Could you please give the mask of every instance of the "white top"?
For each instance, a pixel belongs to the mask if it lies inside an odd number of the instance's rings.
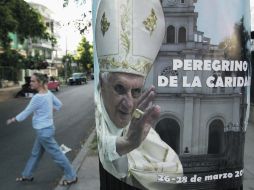
[[[60,110],[61,106],[62,108],[62,103],[52,92],[48,91],[47,93],[43,94],[38,94],[34,95],[28,105],[25,109],[25,110],[16,116],[16,121],[20,122],[26,119],[29,115],[33,113],[33,117],[32,122],[33,128],[38,129],[40,129],[48,127],[53,125],[53,108],[56,110]]]

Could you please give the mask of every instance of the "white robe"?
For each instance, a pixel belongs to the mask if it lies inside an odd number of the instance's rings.
[[[99,81],[99,70],[98,59],[96,51],[96,43],[94,43],[94,53],[95,93],[96,115],[96,127],[98,143],[98,148],[100,160],[105,170],[106,170],[114,176],[119,179],[125,178],[127,182],[131,185],[132,181],[131,179],[134,178],[145,188],[151,190],[165,190],[176,189],[171,181],[171,184],[159,181],[158,175],[163,175],[169,177],[173,177],[182,176],[183,171],[181,163],[176,153],[164,142],[160,138],[153,128],[151,129],[147,137],[138,148],[123,156],[120,156],[116,151],[116,139],[124,133],[124,130],[116,127],[115,126],[110,119],[104,107],[101,97]],[[93,0],[93,18],[96,18],[97,11],[100,0]],[[93,19],[93,27],[95,29],[96,19]],[[125,131],[128,127],[126,125]]]

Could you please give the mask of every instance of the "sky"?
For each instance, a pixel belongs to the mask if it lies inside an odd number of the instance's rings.
[[[86,12],[87,14],[87,18],[85,22],[92,19],[91,18],[91,13],[90,15],[88,11],[90,11],[92,6],[91,3],[92,0],[86,0],[86,4],[76,4],[73,0],[69,0],[69,4],[67,7],[63,8],[63,0],[24,0],[26,1],[44,5],[45,6],[52,11],[52,15],[54,19],[60,22],[61,26],[59,29],[60,39],[58,43],[62,52],[59,53],[65,54],[66,50],[66,48],[68,52],[72,53],[76,50],[78,45],[82,38],[82,37],[76,27],[72,24],[68,25],[67,23],[81,18],[82,13]],[[84,36],[92,43],[92,30],[90,29]]]
[[[251,16],[251,29],[254,30],[254,0],[250,0]]]
[[[198,30],[204,32],[205,36],[211,38],[211,42],[214,44],[217,44],[232,33],[232,29],[235,22],[239,20],[243,14],[247,12],[242,6],[244,1],[245,1],[251,5],[252,25],[251,27],[254,31],[254,0],[202,0],[198,0],[195,10],[199,14],[198,21]],[[44,5],[50,9],[54,14],[54,18],[59,21],[60,21],[63,26],[61,27],[60,32],[61,40],[58,42],[63,52],[67,51],[71,52],[75,51],[82,37],[74,26],[72,25],[67,26],[67,23],[76,19],[79,19],[81,14],[90,10],[92,5],[92,0],[86,0],[86,4],[82,5],[78,5],[71,0],[69,0],[69,6],[63,9],[63,0],[25,0],[28,2],[33,2]],[[90,28],[90,32],[85,35],[90,42],[92,42],[92,31]],[[87,13],[88,17],[87,20],[91,19],[91,15]],[[216,33],[213,31],[217,31]],[[217,21],[220,20],[220,22]]]
[[[246,18],[250,18],[247,9],[250,6],[245,6],[251,2],[248,0],[212,0],[198,0],[195,6],[195,11],[198,12],[198,23],[197,21],[198,30],[204,32],[205,36],[211,38],[211,44],[217,44],[225,39],[225,37],[229,37],[233,32],[235,23],[239,22],[242,17]],[[251,0],[252,8],[254,0]],[[250,22],[250,20],[245,20],[246,22]]]

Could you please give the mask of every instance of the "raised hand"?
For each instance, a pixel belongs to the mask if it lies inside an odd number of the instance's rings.
[[[135,114],[131,121],[130,125],[127,132],[126,133],[123,137],[118,137],[116,145],[116,149],[119,155],[127,154],[128,153],[139,146],[141,144],[148,134],[151,128],[159,117],[160,113],[160,107],[157,105],[151,105],[152,102],[155,96],[155,88],[152,86],[150,89],[143,94],[141,96],[139,99],[138,104],[136,109],[140,110],[139,113]]]

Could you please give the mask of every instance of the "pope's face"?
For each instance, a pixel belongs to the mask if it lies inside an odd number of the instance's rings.
[[[103,101],[107,112],[111,120],[118,128],[122,128],[128,125],[132,117],[132,113],[136,108],[139,96],[141,96],[142,88],[144,84],[144,77],[136,75],[131,74],[119,73],[111,73],[107,81],[101,79],[101,86]]]

